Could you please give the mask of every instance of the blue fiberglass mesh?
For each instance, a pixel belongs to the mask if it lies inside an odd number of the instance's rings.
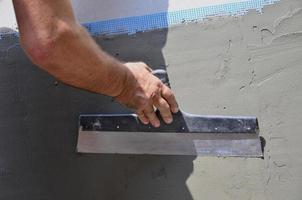
[[[184,10],[152,14],[141,16],[136,16],[124,18],[114,19],[94,22],[84,23],[83,26],[87,28],[91,35],[105,35],[128,34],[132,34],[138,32],[142,32],[157,29],[166,28],[170,27],[170,26],[192,21],[201,20],[207,17],[212,16],[235,15],[240,15],[245,13],[251,9],[255,9],[259,11],[266,5],[270,5],[280,0],[244,0],[240,2],[223,4],[222,4]],[[3,38],[3,33],[0,33],[0,39]],[[16,32],[15,35],[19,35]]]
[[[190,9],[177,11],[167,12],[152,14],[142,16],[138,16],[123,18],[94,22],[86,23],[83,24],[88,30],[92,35],[101,35],[124,34],[132,34],[138,32],[140,32],[157,29],[166,28],[170,26],[197,20],[201,20],[207,17],[212,16],[235,15],[240,15],[245,13],[251,9],[255,9],[259,11],[266,5],[272,4],[280,0],[248,0],[246,1],[216,5],[210,6]]]

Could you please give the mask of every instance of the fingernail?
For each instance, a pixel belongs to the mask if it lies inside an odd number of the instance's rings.
[[[145,125],[149,124],[149,121],[142,121],[144,125],[145,123]]]
[[[172,111],[174,113],[176,113],[180,110],[177,108],[173,108]]]
[[[165,122],[168,124],[172,123],[173,121],[173,119],[171,118],[166,118]]]
[[[159,127],[160,126],[160,122],[159,121],[155,121],[153,124],[154,127]]]

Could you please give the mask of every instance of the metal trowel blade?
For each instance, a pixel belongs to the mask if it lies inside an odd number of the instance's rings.
[[[172,124],[165,124],[161,119],[161,126],[157,128],[147,125],[141,123],[135,114],[125,114],[119,115],[113,114],[81,115],[79,119],[79,134],[78,138],[77,151],[83,153],[125,154],[141,154],[164,155],[186,155],[209,156],[221,156],[225,157],[229,156],[242,157],[263,157],[263,155],[259,133],[259,129],[258,122],[256,117],[228,116],[214,116],[194,115],[182,112],[174,114]]]

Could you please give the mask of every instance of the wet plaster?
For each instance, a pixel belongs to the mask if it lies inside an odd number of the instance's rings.
[[[301,130],[302,112],[302,67],[302,1],[283,1],[275,5],[266,7],[261,15],[255,12],[250,12],[245,16],[238,17],[218,18],[169,30],[167,44],[163,50],[166,61],[169,65],[168,70],[172,84],[182,109],[192,113],[205,114],[252,115],[258,116],[260,125],[260,133],[266,140],[265,159],[209,158],[198,158],[194,160],[194,170],[186,182],[194,199],[302,199],[302,164]]]
[[[184,111],[199,114],[257,115],[259,119],[261,134],[266,140],[265,159],[223,158],[212,158],[184,156],[79,155],[75,153],[77,133],[77,118],[80,113],[92,113],[96,112],[111,113],[128,113],[128,110],[112,102],[110,98],[81,91],[56,82],[53,78],[40,70],[29,61],[17,42],[17,38],[11,36],[0,40],[0,169],[0,199],[157,199],[187,199],[288,199],[295,200],[302,199],[302,148],[301,144],[302,95],[302,1],[288,0],[266,7],[261,15],[253,10],[244,16],[212,18],[204,21],[163,30],[111,38],[97,37],[96,41],[110,54],[125,61],[142,60],[154,68],[167,68],[171,83],[181,107]]]

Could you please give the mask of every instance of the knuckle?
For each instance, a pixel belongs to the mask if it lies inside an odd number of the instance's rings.
[[[138,110],[143,110],[148,104],[148,99],[145,97],[141,97],[141,96],[137,98],[136,103]]]
[[[166,111],[161,110],[163,111],[160,111],[161,116],[166,117],[172,116],[171,115],[171,114],[169,110],[164,110]]]
[[[170,99],[174,99],[174,95],[170,90],[166,93],[166,97]]]
[[[166,103],[163,105],[163,109],[166,110],[170,110],[170,106]]]
[[[136,109],[135,112],[138,116],[143,116],[144,115],[143,110],[139,109]]]
[[[172,115],[166,114],[161,113],[161,117],[164,119],[167,119],[172,118]]]
[[[170,115],[161,115],[163,119],[168,119],[173,117]]]
[[[163,84],[159,79],[156,79],[155,84],[158,89],[161,89]]]
[[[149,68],[147,64],[143,62],[138,62],[138,66],[139,64],[142,68],[143,67],[149,71]]]
[[[155,114],[148,114],[147,116],[150,121],[154,121],[156,118]]]
[[[163,99],[161,99],[160,102],[160,106],[162,110],[169,110],[170,107],[168,103]]]

